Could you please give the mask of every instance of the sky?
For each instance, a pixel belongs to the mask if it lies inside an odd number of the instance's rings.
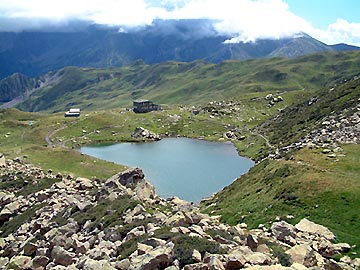
[[[293,36],[302,32],[306,33],[327,44],[345,43],[360,46],[360,0],[0,0],[0,31],[40,30],[49,26],[66,28],[74,21],[85,21],[89,23],[104,24],[114,26],[119,26],[119,29],[128,29],[151,24],[155,19],[212,19],[214,29],[220,34],[226,34],[232,37],[225,42],[230,43],[241,42],[254,42],[258,39],[267,38],[279,38]]]

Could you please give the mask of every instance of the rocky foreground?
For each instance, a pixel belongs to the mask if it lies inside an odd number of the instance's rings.
[[[221,223],[219,216],[209,216],[201,213],[196,205],[174,198],[164,199],[157,196],[153,186],[146,180],[140,169],[132,169],[114,176],[104,182],[97,179],[75,178],[44,171],[19,159],[9,160],[0,154],[0,269],[81,269],[90,270],[165,269],[170,270],[183,269],[187,270],[284,269],[360,269],[360,260],[341,255],[352,247],[345,243],[334,243],[336,237],[329,229],[305,219],[294,226],[283,220],[278,220],[268,226],[261,225],[256,229],[249,230],[245,223],[232,226]]]

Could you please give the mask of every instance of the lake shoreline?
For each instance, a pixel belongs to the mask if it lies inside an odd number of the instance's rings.
[[[206,140],[199,138],[175,137],[166,137],[159,141],[143,142],[127,142],[111,144],[93,144],[90,146],[84,146],[78,150],[84,154],[126,166],[127,167],[137,167],[143,170],[147,178],[156,188],[158,195],[165,198],[176,196],[184,200],[195,202],[199,202],[215,194],[233,182],[255,165],[255,162],[248,158],[240,156],[234,144],[230,141],[225,141],[221,142],[217,141]],[[119,153],[128,153],[125,155],[119,155]]]

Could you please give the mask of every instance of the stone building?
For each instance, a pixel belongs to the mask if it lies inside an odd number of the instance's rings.
[[[133,101],[133,111],[136,113],[146,113],[148,112],[160,110],[161,108],[160,106],[153,103],[152,101],[148,100],[137,100]]]

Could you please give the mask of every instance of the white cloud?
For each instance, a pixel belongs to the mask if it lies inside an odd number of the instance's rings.
[[[220,33],[230,34],[234,37],[226,42],[253,41],[260,38],[279,38],[293,35],[300,32],[305,32],[326,43],[330,44],[343,42],[360,45],[360,24],[352,23],[339,19],[324,30],[314,28],[309,22],[289,11],[288,5],[282,0],[164,0],[0,0],[0,17],[3,21],[10,20],[28,21],[33,19],[39,22],[53,22],[63,23],[70,19],[85,20],[101,24],[125,26],[137,26],[151,24],[154,19],[214,19],[214,27]],[[5,28],[4,24],[0,30]]]
[[[335,23],[329,25],[327,29],[325,30],[313,29],[309,30],[309,34],[327,44],[345,43],[360,46],[360,23],[351,23],[343,19],[337,19]]]

